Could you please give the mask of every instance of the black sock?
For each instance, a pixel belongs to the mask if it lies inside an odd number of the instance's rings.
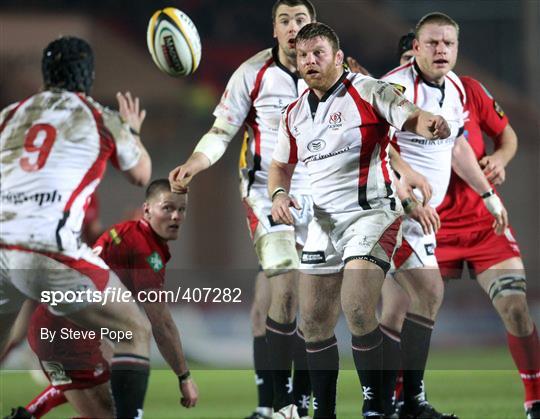
[[[277,411],[284,407],[294,403],[292,391],[292,385],[291,372],[294,342],[294,336],[296,332],[296,321],[288,324],[278,323],[267,316],[266,327],[266,337],[267,341],[270,366],[273,376],[273,391],[274,395],[273,404],[274,410]]]
[[[434,322],[431,320],[415,314],[408,313],[404,321],[401,336],[402,357],[403,369],[403,392],[405,404],[416,401],[420,401],[425,398],[423,380],[430,345],[430,341]]]
[[[111,364],[111,386],[116,409],[116,417],[122,419],[142,416],[143,406],[147,388],[149,375],[149,358],[131,354],[115,354]]]
[[[258,396],[258,407],[263,407],[272,408],[273,404],[273,393],[272,374],[269,363],[266,336],[256,336],[253,340],[254,363]]]
[[[364,414],[369,412],[381,414],[383,410],[382,395],[382,379],[383,357],[383,334],[378,327],[369,333],[361,336],[352,335],[352,345],[354,361],[362,387],[364,400],[363,409]]]
[[[309,409],[311,393],[311,385],[309,375],[309,371],[307,363],[306,344],[305,340],[301,331],[298,328],[295,338],[293,359],[294,365],[293,388],[293,396],[295,403],[298,408],[298,413],[300,417],[307,416]]]
[[[383,405],[385,415],[390,416],[395,410],[395,406],[393,398],[398,374],[401,367],[401,360],[400,337],[400,333],[386,327],[381,324],[380,328],[383,333],[383,375],[382,379],[383,397]]]
[[[328,418],[332,419],[336,417],[335,411],[336,407],[336,390],[339,367],[339,356],[336,337],[334,336],[324,341],[316,342],[306,342],[307,360],[309,367],[310,376],[313,393],[314,419],[324,418]]]

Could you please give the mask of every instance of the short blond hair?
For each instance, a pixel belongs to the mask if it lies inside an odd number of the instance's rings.
[[[422,17],[417,24],[415,28],[415,36],[418,40],[420,30],[427,24],[436,24],[442,26],[449,25],[447,26],[452,26],[455,28],[457,36],[459,37],[459,26],[457,22],[447,15],[443,13],[439,12],[432,12]]]

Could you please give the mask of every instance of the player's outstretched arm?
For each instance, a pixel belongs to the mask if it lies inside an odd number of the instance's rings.
[[[517,151],[518,140],[515,132],[509,123],[498,136],[494,138],[495,145],[495,150],[493,154],[483,157],[479,162],[489,182],[490,182],[496,185],[502,184],[505,180],[505,168],[515,155]]]
[[[402,159],[400,155],[394,147],[390,144],[389,151],[390,163],[394,171],[400,174],[401,177],[398,181],[396,178],[396,183],[399,188],[403,188],[407,196],[413,194],[412,189],[417,188],[422,194],[423,198],[422,205],[427,205],[431,198],[432,194],[432,188],[426,177],[412,169],[410,165]],[[398,196],[400,192],[398,188]]]
[[[140,102],[138,97],[132,97],[130,92],[123,93],[119,92],[116,95],[119,106],[119,112],[122,120],[129,125],[131,133],[135,139],[141,152],[139,160],[135,166],[123,172],[126,176],[129,182],[138,186],[144,186],[149,182],[151,175],[151,159],[146,149],[141,141],[140,134],[142,125],[146,116],[146,111],[140,108]]]
[[[273,159],[269,169],[268,182],[268,192],[272,202],[272,207],[271,214],[274,222],[290,225],[294,225],[294,220],[290,211],[291,206],[297,209],[301,209],[298,203],[288,193],[290,187],[290,183],[296,164],[281,163]]]
[[[365,75],[370,76],[370,74],[368,70],[364,67],[354,58],[350,56],[346,58],[346,62],[351,72],[359,73]]]
[[[165,360],[178,377],[180,381],[179,385],[182,396],[181,401],[182,406],[188,408],[196,406],[198,398],[198,390],[196,385],[190,375],[183,351],[180,336],[169,309],[167,303],[163,302],[155,303],[143,303],[142,305],[151,323],[153,335],[159,350]]]
[[[207,169],[221,158],[228,146],[231,140],[237,132],[239,127],[232,125],[220,118],[216,118],[212,128],[200,139],[191,156],[185,163],[173,169],[169,174],[169,179],[171,186],[173,192],[185,192],[189,183],[195,175]]]
[[[451,132],[448,123],[442,116],[433,114],[419,109],[416,112],[412,113],[403,126],[402,129],[403,130],[415,133],[429,140],[436,140],[448,138]]]
[[[462,135],[456,141],[453,149],[452,160],[452,167],[459,176],[468,183],[470,187],[484,199],[484,203],[489,211],[495,218],[493,226],[497,234],[502,234],[508,226],[508,216],[506,210],[499,198],[494,192],[492,188],[481,169],[478,163],[471,147]]]

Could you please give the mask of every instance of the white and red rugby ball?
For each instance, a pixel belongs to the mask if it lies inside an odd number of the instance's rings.
[[[190,18],[184,12],[172,7],[167,7],[154,13],[149,22],[147,30],[147,44],[153,60],[160,70],[174,77],[184,76],[194,73],[200,64],[201,56],[201,44],[199,35],[196,27]]]

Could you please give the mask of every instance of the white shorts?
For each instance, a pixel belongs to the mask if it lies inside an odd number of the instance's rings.
[[[313,201],[310,195],[293,195],[294,198],[302,208],[298,210],[291,208],[291,213],[294,220],[294,227],[287,225],[274,223],[271,214],[272,203],[265,190],[251,189],[249,196],[244,198],[243,201],[247,214],[247,221],[249,229],[254,244],[263,236],[270,233],[285,231],[294,231],[296,243],[302,247],[305,243],[309,224],[313,218]]]
[[[393,262],[395,270],[404,270],[428,267],[438,268],[438,263],[435,255],[436,241],[435,234],[425,235],[422,228],[421,224],[407,216],[403,222],[403,240],[402,245],[397,251],[394,257]]]
[[[348,261],[354,259],[362,259],[377,264],[383,271],[388,272],[394,252],[401,242],[401,213],[385,209],[369,210],[315,217],[309,226],[308,237],[302,253],[300,268],[308,274],[322,275],[340,272]]]
[[[28,249],[17,246],[0,246],[0,313],[7,313],[18,312],[26,298],[40,302],[51,303],[51,291],[65,292],[71,291],[70,296],[78,291],[97,290],[101,291],[106,287],[109,280],[110,270],[103,260],[96,256],[88,246],[83,245],[77,253],[80,257],[76,258],[61,253],[41,252]],[[54,306],[50,306],[51,311],[56,314],[68,314],[80,310],[89,304],[86,298],[76,299],[85,301],[61,302]]]

